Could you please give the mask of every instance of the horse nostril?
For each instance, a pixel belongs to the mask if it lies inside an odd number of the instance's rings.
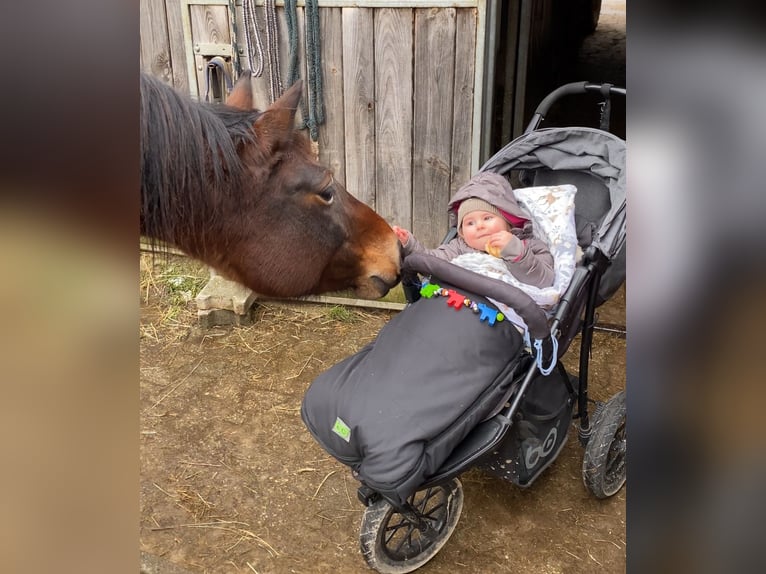
[[[378,276],[371,276],[370,280],[376,289],[382,293],[387,293],[393,285],[395,285],[398,280],[393,283],[382,278]]]
[[[383,280],[377,276],[373,276],[369,278],[371,282],[377,291],[383,293],[387,292],[388,290]]]

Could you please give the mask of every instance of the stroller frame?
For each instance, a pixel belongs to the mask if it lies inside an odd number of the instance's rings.
[[[550,325],[550,334],[559,341],[555,366],[571,397],[576,397],[577,408],[571,418],[579,421],[578,437],[581,444],[586,450],[583,472],[584,485],[598,498],[605,498],[618,492],[626,480],[625,451],[626,444],[624,390],[605,403],[594,401],[588,395],[589,360],[596,320],[596,309],[602,302],[599,291],[602,277],[612,262],[596,245],[590,245],[584,251],[569,285],[558,303]],[[432,515],[412,502],[419,493],[440,489],[444,491],[443,503],[447,516],[452,511],[452,529],[457,521],[462,507],[462,488],[457,476],[478,464],[503,441],[513,424],[514,418],[539,369],[538,363],[529,352],[522,360],[521,373],[512,384],[506,400],[496,414],[477,425],[454,450],[436,473],[428,478],[404,504],[392,499],[364,484],[358,488],[357,497],[369,510],[382,504],[390,507],[387,516],[398,514],[407,529],[406,538],[411,539],[415,534],[416,555],[410,565],[408,555],[400,562],[391,562],[373,546],[385,543],[384,527],[377,533],[365,528],[364,518],[360,540],[362,552],[369,566],[383,573],[409,572],[418,568],[432,558],[446,542],[452,532],[446,519],[433,526]],[[625,96],[627,90],[612,85],[578,82],[564,85],[553,91],[539,104],[524,134],[537,130],[552,105],[564,96],[597,93],[602,95],[600,129],[608,132],[610,117],[610,97],[614,94]],[[559,360],[579,332],[581,336],[578,376],[571,377]],[[407,300],[413,304],[419,297],[419,282],[411,277],[402,281]],[[590,439],[599,425],[603,426],[599,437],[602,443],[605,436],[609,443],[596,445],[596,453],[588,453]],[[566,436],[548,461],[537,470],[527,486],[556,459],[566,440]],[[458,231],[452,227],[443,241],[452,239]],[[589,412],[589,401],[597,405],[592,418]],[[586,472],[589,455],[596,467]],[[608,469],[606,464],[614,464],[614,468]],[[606,417],[598,417],[606,410]],[[455,503],[457,490],[459,501]]]

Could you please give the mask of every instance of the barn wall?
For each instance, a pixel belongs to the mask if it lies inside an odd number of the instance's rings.
[[[323,0],[319,1],[323,96],[325,122],[320,126],[317,147],[320,162],[334,170],[336,177],[351,193],[378,211],[387,221],[408,227],[427,245],[437,245],[447,231],[446,209],[449,198],[495,150],[503,136],[490,137],[489,130],[518,131],[521,120],[513,117],[523,103],[524,62],[517,53],[517,44],[529,31],[518,22],[530,11],[524,0],[507,3],[481,0],[451,1]],[[223,55],[232,74],[232,42],[238,49],[235,55],[242,69],[248,69],[242,0],[141,0],[141,68],[201,100],[205,93],[205,66],[211,56]],[[276,3],[281,81],[286,81],[289,49],[286,19],[282,0]],[[252,78],[256,107],[264,108],[271,102],[268,59],[265,55],[263,76]],[[298,2],[299,47],[305,86],[304,2]],[[261,37],[266,41],[263,1],[255,5]],[[235,27],[231,25],[231,5],[235,13]],[[497,15],[488,27],[488,16]]]

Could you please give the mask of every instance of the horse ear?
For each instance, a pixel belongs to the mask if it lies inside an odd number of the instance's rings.
[[[283,93],[281,97],[270,106],[269,110],[282,109],[291,110],[293,117],[300,101],[302,93],[302,80],[299,79]]]
[[[254,106],[252,89],[252,85],[250,79],[250,74],[248,71],[239,78],[226,100],[227,105],[243,110],[252,110]]]
[[[254,127],[257,136],[266,141],[271,140],[275,143],[277,138],[281,135],[292,133],[295,120],[295,116],[302,93],[302,80],[298,80],[289,88],[256,120]]]

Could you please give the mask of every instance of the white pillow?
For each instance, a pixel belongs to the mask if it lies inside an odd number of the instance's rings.
[[[565,184],[564,185],[521,188],[513,190],[517,199],[530,214],[534,227],[534,235],[547,243],[554,258],[554,282],[552,287],[541,290],[553,289],[558,295],[550,304],[555,304],[568,287],[574,273],[578,246],[575,222],[575,195],[577,191],[575,185]]]

